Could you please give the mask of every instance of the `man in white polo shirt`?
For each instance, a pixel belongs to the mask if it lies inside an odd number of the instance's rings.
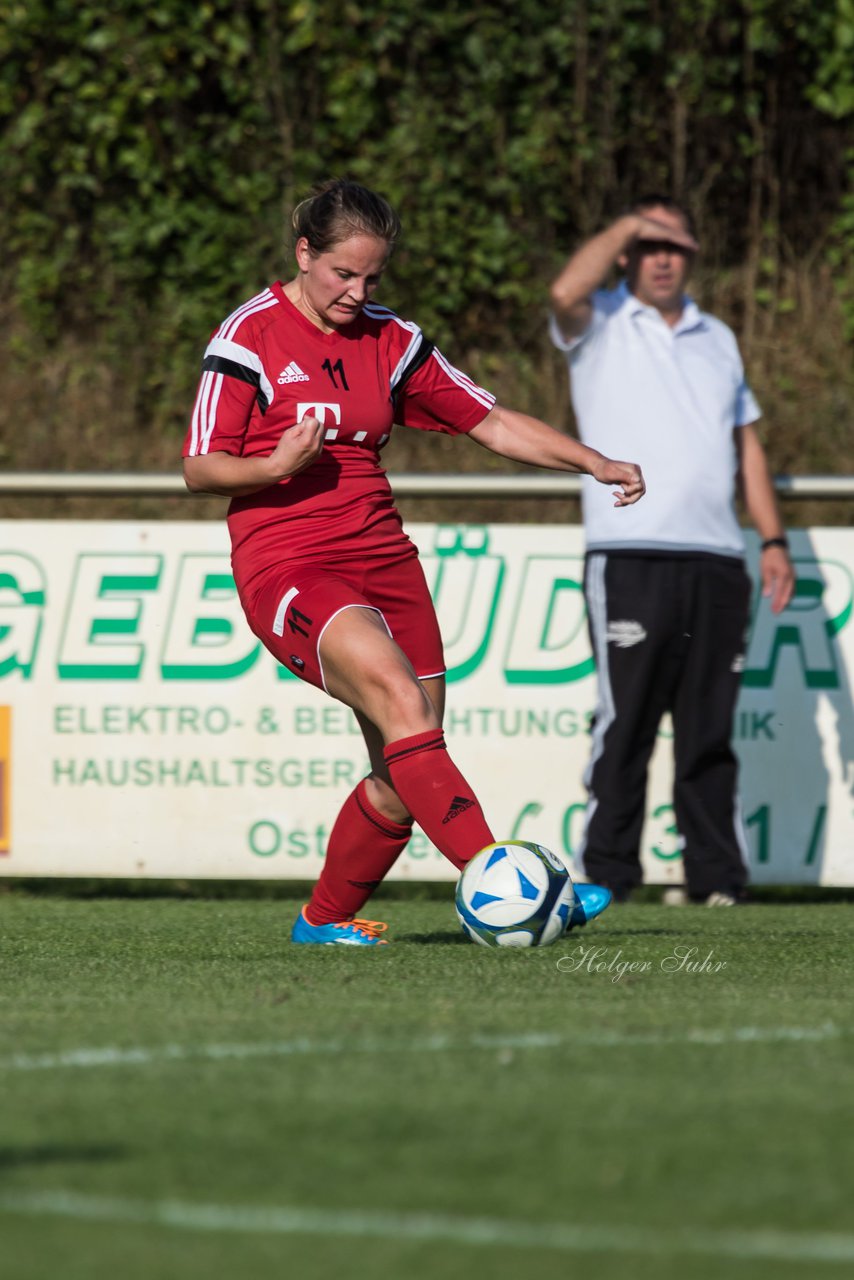
[[[687,211],[667,197],[651,196],[582,246],[552,284],[551,340],[568,357],[574,410],[583,442],[610,456],[637,458],[649,486],[643,503],[617,513],[606,490],[583,480],[583,509],[586,538],[585,596],[598,676],[598,697],[586,783],[589,795],[581,860],[586,874],[624,900],[641,880],[640,849],[649,762],[662,714],[671,712],[674,731],[674,809],[682,847],[688,897],[712,905],[731,905],[741,898],[747,879],[737,791],[737,762],[731,746],[732,721],[743,661],[751,588],[744,566],[744,541],[735,510],[736,484],[762,541],[760,568],[763,593],[776,613],[786,607],[793,590],[794,576],[766,458],[754,425],[761,413],[746,380],[735,336],[726,325],[700,310],[683,291],[698,247]],[[598,287],[617,264],[626,278],[614,291]]]

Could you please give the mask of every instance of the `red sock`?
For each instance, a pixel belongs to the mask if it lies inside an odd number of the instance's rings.
[[[337,923],[351,918],[365,903],[401,853],[411,837],[412,823],[398,824],[380,814],[368,801],[363,779],[344,803],[330,834],[324,865],[305,913],[311,924]]]
[[[384,755],[394,787],[398,795],[428,837],[444,856],[460,869],[482,848],[494,841],[480,806],[470,787],[449,756],[442,731],[438,729],[408,737],[385,746]]]

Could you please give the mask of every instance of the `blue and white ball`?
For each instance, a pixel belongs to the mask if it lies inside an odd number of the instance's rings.
[[[573,883],[566,867],[559,858],[538,843],[509,841],[486,846],[466,865],[457,884],[455,899],[456,910],[464,931],[471,940],[484,946],[507,947],[540,947],[553,943],[566,932],[576,899]]]

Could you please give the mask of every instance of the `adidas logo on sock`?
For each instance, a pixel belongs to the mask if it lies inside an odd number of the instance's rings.
[[[304,373],[296,362],[292,360],[286,368],[281,371],[277,379],[279,385],[310,381],[310,377]]]
[[[455,796],[446,815],[442,820],[442,824],[446,824],[453,819],[460,815],[475,804],[473,799]]]

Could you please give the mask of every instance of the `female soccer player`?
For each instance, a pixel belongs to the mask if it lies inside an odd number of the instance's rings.
[[[645,490],[638,466],[610,460],[533,418],[497,405],[494,397],[450,364],[417,327],[372,300],[400,230],[398,217],[382,197],[351,181],[335,180],[298,205],[293,216],[297,273],[287,284],[275,283],[235,310],[216,330],[205,352],[201,381],[184,449],[184,478],[190,491],[227,495],[234,578],[249,625],[281,664],[353,709],[366,743],[372,770],[347,799],[330,834],[323,871],[291,934],[300,943],[378,945],[385,925],[355,917],[410,839],[413,818],[458,870],[493,838],[475,795],[448,754],[443,735],[444,667],[441,637],[416,548],[404,532],[379,455],[394,425],[466,435],[496,454],[542,467],[589,474],[615,488],[616,506],[634,504]],[[588,891],[579,924],[607,906],[607,891]]]

